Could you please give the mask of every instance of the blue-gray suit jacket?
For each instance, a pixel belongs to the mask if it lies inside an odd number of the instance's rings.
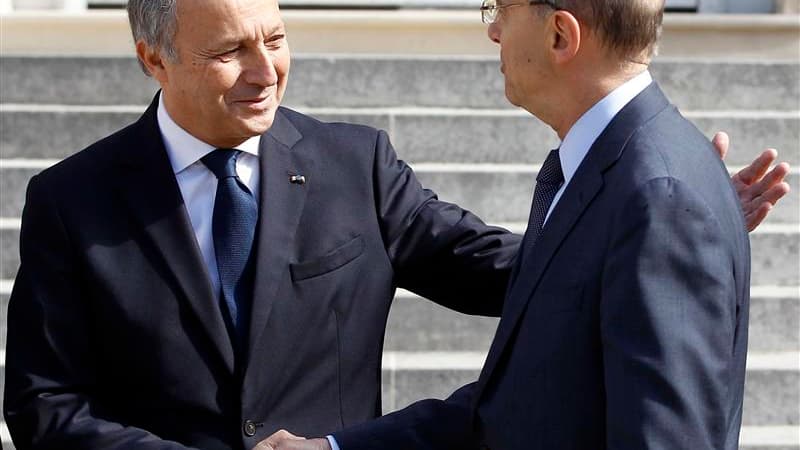
[[[342,450],[389,449],[595,450],[603,449],[736,450],[741,422],[748,324],[750,260],[749,243],[740,206],[725,169],[708,140],[672,107],[655,82],[626,106],[599,137],[576,172],[532,249],[521,257],[505,302],[501,322],[478,382],[463,388],[446,401],[427,400],[368,424],[334,434]]]

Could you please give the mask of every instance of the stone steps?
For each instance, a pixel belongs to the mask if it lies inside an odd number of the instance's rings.
[[[511,108],[503,96],[503,82],[496,56],[434,56],[314,55],[293,54],[291,75],[285,103],[300,106],[325,107],[398,107],[402,106],[468,108]],[[3,57],[0,66],[0,97],[4,103],[100,105],[141,105],[149,103],[156,85],[141,73],[134,59],[129,57],[34,57]],[[756,61],[736,62],[663,58],[652,65],[653,74],[676,105],[685,110],[798,110],[800,94],[800,66],[797,61],[762,62]]]
[[[388,352],[384,354],[383,388],[384,411],[392,411],[406,406],[422,398],[444,398],[457,388],[477,379],[486,355],[482,352]],[[800,384],[800,370],[788,366],[800,364],[800,352],[781,354],[767,354],[751,353],[748,358],[749,368],[746,375],[743,425],[767,425],[777,423],[800,426],[800,412],[797,407],[800,401],[797,391],[792,391],[791,387]],[[776,359],[776,363],[758,365],[760,361]]]
[[[402,352],[427,351],[435,352],[454,351],[455,352],[488,350],[499,319],[456,313],[407,291],[399,290],[392,307],[387,327],[385,351]],[[749,350],[755,352],[800,351],[800,286],[779,287],[754,285],[751,290]]]
[[[283,10],[282,15],[286,23],[294,55],[314,53],[334,54],[338,53],[384,55],[497,55],[497,46],[486,38],[486,26],[481,23],[476,10],[450,11],[425,9],[415,10]],[[800,23],[796,15],[746,14],[665,14],[660,57],[685,57],[710,59],[797,60],[797,47],[800,43]],[[91,11],[80,14],[49,13],[38,11],[28,11],[0,16],[0,53],[11,56],[94,55],[132,55],[133,50],[127,18],[123,11]]]
[[[413,166],[423,184],[488,220],[521,232],[527,219],[535,174],[547,151],[557,143],[553,132],[525,112],[507,105],[495,49],[472,56],[320,53],[320,36],[337,27],[347,28],[330,36],[359,36],[357,41],[374,46],[367,37],[419,23],[417,14],[387,22],[373,21],[368,30],[359,17],[327,12],[319,16],[296,14],[305,21],[295,22],[294,13],[287,14],[294,51],[292,74],[284,104],[325,120],[363,123],[388,130],[399,155]],[[761,33],[772,39],[785,31],[773,22],[754,26],[753,40],[726,38],[702,46],[715,55],[701,59],[668,57],[657,60],[651,71],[673,101],[707,136],[720,129],[730,132],[734,145],[726,163],[733,169],[745,165],[763,146],[775,146],[794,167],[789,180],[794,192],[784,199],[757,233],[752,234],[753,265],[750,334],[742,450],[800,450],[800,196],[800,57],[785,58],[792,52],[757,49]],[[35,58],[13,49],[0,58],[0,158],[0,356],[5,348],[7,302],[18,264],[19,221],[26,183],[32,175],[135,119],[151,100],[156,85],[142,74],[131,56],[53,57],[39,52]],[[476,377],[497,325],[497,319],[470,317],[454,313],[400,290],[387,326],[383,387],[384,410],[390,411],[427,396],[442,397]],[[674,55],[675,30],[685,26],[688,36],[701,31],[729,36],[751,27],[741,18],[696,22],[672,15],[666,26],[665,55]],[[426,31],[444,29],[451,42],[463,33],[485,33],[485,29],[463,24],[478,17],[424,12],[433,18],[424,25]],[[127,33],[127,25],[115,14],[108,40],[118,40],[121,32]],[[714,47],[735,40],[737,56]],[[13,448],[1,421],[0,432],[3,448]],[[4,38],[19,25],[4,19]],[[106,18],[91,16],[95,27],[110,25]],[[779,41],[794,49],[797,37]],[[696,55],[696,38],[684,53]],[[109,55],[131,54],[116,47]],[[336,51],[352,51],[340,45]],[[404,40],[392,34],[391,41]]]
[[[550,128],[523,111],[511,109],[487,109],[399,107],[369,108],[321,108],[286,104],[325,121],[345,121],[370,125],[389,131],[399,155],[410,162],[540,164],[548,150],[557,144],[557,138]],[[0,103],[0,128],[14,132],[0,134],[0,159],[61,159],[118,129],[137,120],[146,105],[123,106],[38,105]],[[795,165],[800,164],[800,111],[698,111],[688,110],[683,113],[708,136],[719,130],[726,130],[734,141],[727,163],[734,166],[747,164],[758,150],[766,146],[778,148],[783,159]],[[40,133],[44,126],[51,132]]]

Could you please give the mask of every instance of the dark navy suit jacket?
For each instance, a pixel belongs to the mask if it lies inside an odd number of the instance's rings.
[[[564,192],[532,250],[521,256],[518,274],[511,282],[500,324],[478,382],[460,389],[448,401],[426,400],[377,421],[333,434],[343,450],[382,449],[453,449],[488,448],[493,450],[702,449],[737,449],[741,422],[749,303],[749,243],[740,206],[725,169],[708,140],[673,107],[654,83],[623,108],[593,145]]]
[[[201,449],[216,450],[249,449],[282,426],[304,435],[318,435],[380,415],[381,358],[385,324],[396,285],[401,286],[462,312],[499,316],[519,238],[500,229],[489,227],[467,211],[438,200],[432,192],[422,188],[408,166],[398,161],[385,133],[363,126],[323,123],[281,107],[271,128],[261,139],[261,205],[256,241],[257,262],[247,359],[241,371],[234,369],[234,352],[157,126],[155,100],[139,121],[36,176],[30,182],[22,221],[21,264],[9,305],[4,414],[17,449]],[[291,174],[304,174],[306,184],[289,183]]]

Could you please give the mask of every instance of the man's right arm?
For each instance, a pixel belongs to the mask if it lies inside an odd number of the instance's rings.
[[[364,423],[346,428],[330,435],[331,439],[319,438],[307,440],[293,435],[285,430],[280,430],[257,444],[252,450],[319,450],[329,446],[334,450],[476,450],[480,448],[479,438],[473,430],[473,416],[472,405],[477,383],[471,383],[460,388],[445,400],[429,399],[419,401],[405,408]]]
[[[125,426],[112,420],[104,410],[104,405],[94,401],[92,392],[96,385],[96,374],[92,354],[92,327],[90,311],[86,301],[86,282],[79,273],[80,261],[60,218],[52,197],[36,176],[29,184],[20,237],[21,267],[15,281],[9,304],[4,413],[14,444],[21,449],[97,449],[188,450],[178,443],[162,440],[142,429]]]
[[[474,394],[476,382],[461,387],[445,400],[428,399],[419,401],[401,410],[388,414],[377,419],[336,432],[332,435],[341,450],[473,450],[478,448],[478,439],[474,434],[472,427],[472,398]]]
[[[453,204],[438,200],[433,192],[422,187],[410,167],[398,159],[385,132],[380,131],[377,136],[373,174],[373,186],[377,211],[387,251],[395,269],[397,284],[447,307],[464,313],[495,316],[500,314],[510,271],[521,237],[501,228],[488,226],[475,215]]]

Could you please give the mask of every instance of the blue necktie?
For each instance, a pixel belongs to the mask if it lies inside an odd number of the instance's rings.
[[[258,217],[258,208],[254,197],[236,174],[236,160],[241,151],[226,149],[217,149],[202,158],[202,162],[214,173],[218,180],[213,212],[212,231],[221,289],[221,300],[227,307],[227,318],[231,327],[235,346],[241,352],[246,341],[251,305],[252,290],[253,244]]]

